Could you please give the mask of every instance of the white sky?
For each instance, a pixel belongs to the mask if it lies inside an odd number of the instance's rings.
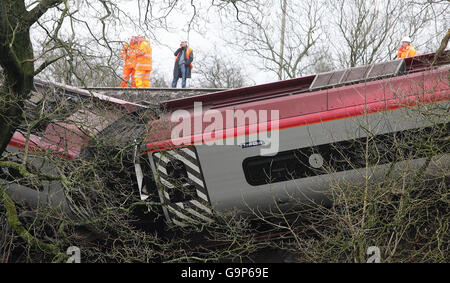
[[[153,67],[159,74],[165,74],[171,79],[167,83],[171,82],[175,56],[173,54],[182,40],[189,40],[189,45],[194,51],[194,67],[192,76],[195,77],[195,60],[200,59],[199,56],[218,49],[225,56],[229,55],[235,57],[238,55],[229,47],[223,46],[223,41],[221,38],[226,35],[222,32],[221,24],[216,17],[207,14],[209,22],[204,26],[198,28],[202,30],[201,34],[192,28],[188,32],[188,25],[194,12],[190,5],[180,6],[183,10],[183,13],[177,10],[173,10],[168,18],[168,30],[161,30],[151,31],[156,36],[156,40],[152,40],[150,36],[146,36],[149,40],[152,47],[153,57]],[[275,76],[268,72],[264,72],[257,69],[247,60],[238,59],[242,63],[246,73],[254,83],[259,84],[269,82],[275,80]],[[140,2],[135,0],[123,0],[117,4],[124,10],[131,15],[139,15],[138,5],[131,5]],[[210,1],[198,1],[196,5],[197,12],[206,10],[209,6]],[[135,31],[131,30],[120,32],[120,40],[126,41],[129,37]],[[145,5],[142,5],[141,10],[145,10]],[[149,30],[146,34],[150,34]]]
[[[195,26],[202,30],[201,34],[193,29],[187,30],[194,10],[190,5],[182,6],[191,1],[180,1],[182,4],[172,11],[167,18],[167,30],[161,28],[147,31],[145,26],[141,25],[139,30],[130,22],[139,23],[139,16],[144,17],[144,15],[139,15],[139,7],[137,3],[141,3],[141,14],[145,9],[146,1],[132,0],[122,0],[114,2],[124,13],[119,15],[120,22],[107,26],[108,39],[112,41],[128,41],[132,35],[144,35],[149,41],[152,47],[153,57],[153,70],[164,76],[164,80],[171,85],[174,62],[174,52],[179,46],[181,40],[189,40],[189,44],[194,50],[194,68],[192,76],[195,80],[195,68],[196,62],[202,54],[206,54],[215,50],[228,50],[219,52],[226,56],[231,56],[244,65],[246,75],[250,78],[249,82],[258,84],[276,80],[274,76],[267,72],[261,72],[251,65],[248,60],[244,60],[228,47],[223,46],[221,26],[216,17],[209,17],[210,22],[201,27]],[[89,6],[83,1],[71,0],[76,3],[81,3],[80,10],[76,15],[90,23],[89,28],[95,32],[99,33],[102,27],[96,20],[89,20],[93,16],[98,17],[105,14],[104,10],[97,1],[89,1]],[[42,17],[41,22],[46,22],[49,28],[61,13],[54,10]],[[77,38],[89,37],[87,28],[82,24],[75,27]],[[69,20],[65,20],[60,36],[68,38],[72,33]],[[32,32],[32,38],[42,40],[45,34],[42,29],[34,24]],[[197,12],[203,12],[209,7],[210,1],[196,1]],[[32,0],[26,0],[27,4],[31,3],[30,10],[36,2]],[[117,44],[117,56],[120,52],[121,45]],[[121,74],[122,70],[118,69],[116,73]],[[96,9],[101,13],[96,13]],[[41,52],[36,48],[36,52]],[[37,47],[38,43],[33,45]],[[202,15],[208,17],[209,15]]]
[[[193,13],[193,9],[188,0],[179,0],[180,4],[177,9],[173,10],[167,18],[168,30],[161,29],[147,30],[145,26],[141,25],[141,30],[136,30],[134,23],[138,22],[140,16],[139,11],[145,11],[146,0],[118,0],[114,2],[124,13],[119,15],[120,22],[116,24],[110,24],[106,26],[108,38],[113,41],[128,41],[131,35],[145,35],[149,40],[153,50],[153,69],[163,76],[167,83],[171,83],[174,60],[173,52],[177,49],[181,40],[189,40],[189,44],[194,50],[194,62],[193,79],[195,79],[195,65],[201,53],[218,52],[223,56],[229,56],[241,63],[247,77],[257,84],[275,81],[276,77],[273,73],[260,71],[255,66],[257,62],[245,54],[239,54],[234,50],[223,45],[225,37],[232,36],[224,32],[226,23],[222,22],[212,8],[206,15],[211,1],[198,0],[194,1],[198,12],[210,21],[206,23],[198,23],[203,25],[195,27],[203,32],[201,34],[192,29],[188,32],[187,27]],[[98,21],[92,20],[92,17],[99,17],[105,15],[104,9],[100,5],[98,1],[76,0],[68,0],[74,3],[81,3],[80,10],[76,15],[83,18],[89,23],[89,27],[95,32],[99,32],[102,27]],[[78,38],[89,37],[86,26],[78,25],[74,28]],[[70,36],[70,23],[66,20],[61,34]],[[33,38],[42,38],[44,33],[37,26],[32,34]],[[55,11],[46,15],[46,20],[55,19],[60,13]],[[331,40],[327,43],[333,48],[339,48],[337,42]],[[448,27],[449,17],[445,17],[442,23]],[[329,23],[332,17],[326,17],[322,21]],[[158,11],[155,7],[154,12],[156,17],[160,16],[163,12],[158,15]],[[117,45],[117,56],[120,52],[121,45]],[[423,37],[433,38],[430,31],[429,35]],[[273,7],[265,7],[269,12]],[[158,2],[168,2],[166,1],[151,1],[151,3]],[[25,0],[29,3],[35,2],[32,0]],[[52,25],[51,20],[46,25]],[[116,72],[121,75],[121,69]],[[101,13],[96,13],[97,9]]]

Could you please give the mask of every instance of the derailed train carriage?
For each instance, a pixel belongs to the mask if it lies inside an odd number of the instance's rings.
[[[409,139],[431,136],[438,141],[440,150],[435,153],[435,161],[448,170],[449,160],[448,126],[450,65],[450,52],[446,51],[434,66],[429,66],[435,54],[425,55],[324,73],[262,85],[167,101],[161,105],[165,112],[158,120],[149,122],[149,136],[140,148],[136,147],[135,167],[140,199],[160,202],[167,222],[182,226],[215,221],[216,214],[232,210],[239,213],[261,214],[272,211],[287,211],[299,203],[310,201],[319,202],[325,199],[325,193],[332,184],[348,182],[354,184],[363,183],[368,175],[372,181],[382,180],[391,170],[414,170],[423,165],[429,154]],[[408,143],[413,143],[400,154],[391,150],[399,140]],[[369,147],[374,147],[378,155],[373,159],[366,154]],[[428,111],[436,115],[423,115]],[[406,156],[414,156],[411,161]]]
[[[133,126],[130,119],[134,121],[135,113],[146,109],[145,106],[81,89],[61,84],[35,80],[35,87],[30,96],[25,102],[24,113],[26,117],[25,122],[20,125],[14,134],[2,156],[4,160],[13,161],[21,164],[27,151],[27,170],[35,174],[49,174],[55,176],[61,175],[56,164],[59,160],[73,162],[92,157],[90,150],[93,143],[118,125],[123,126],[124,122],[128,122],[127,127],[133,130]],[[34,183],[26,180],[16,168],[2,167],[0,171],[0,183],[15,201],[33,207],[43,207],[47,206],[58,207],[67,213],[71,211],[70,204],[67,200],[67,194],[59,180],[43,180]]]
[[[450,52],[446,51],[434,66],[430,66],[433,54],[357,67],[267,84],[225,91],[163,102],[157,120],[141,113],[148,110],[145,106],[57,84],[50,96],[38,91],[33,93],[29,101],[31,109],[43,109],[50,112],[64,104],[56,120],[41,120],[30,132],[27,140],[27,128],[19,129],[11,140],[6,153],[20,159],[27,147],[30,152],[28,159],[43,172],[57,175],[54,165],[47,162],[44,152],[64,159],[77,160],[90,157],[98,137],[108,138],[119,137],[125,145],[136,144],[138,139],[145,139],[144,143],[135,147],[134,162],[135,180],[140,198],[163,204],[158,214],[164,214],[167,222],[182,226],[215,221],[219,213],[231,211],[242,213],[263,213],[273,211],[287,211],[299,203],[323,200],[330,185],[339,182],[359,183],[365,180],[366,167],[370,169],[371,180],[382,179],[395,163],[396,168],[419,168],[427,157],[426,152],[412,146],[410,152],[416,159],[407,161],[389,150],[398,139],[431,135],[442,144],[440,152],[435,152],[442,166],[448,168],[448,131]],[[21,175],[12,169],[2,168],[0,182],[15,199],[38,205],[51,205],[70,210],[61,184],[57,181],[43,181],[37,189],[31,184],[14,182]],[[367,160],[364,155],[367,138],[374,144],[379,154],[375,160]],[[39,113],[26,111],[29,121],[35,121]],[[416,115],[424,109],[437,115]],[[37,89],[44,89],[44,83],[36,81]],[[85,102],[93,106],[77,107]]]

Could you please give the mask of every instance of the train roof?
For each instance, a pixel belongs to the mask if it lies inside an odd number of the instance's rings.
[[[25,132],[30,131],[30,137],[29,150],[37,152],[48,149],[65,158],[73,159],[91,140],[97,134],[123,116],[138,110],[147,108],[146,106],[107,96],[99,93],[93,92],[59,83],[56,83],[35,79],[33,90],[24,104],[26,119],[18,127],[9,144],[17,148],[24,149],[26,142]],[[42,119],[41,112],[54,114],[50,118]],[[38,121],[31,129],[25,121]]]
[[[201,102],[203,106],[210,105],[215,108],[222,107],[259,100],[269,97],[271,98],[284,96],[330,88],[372,80],[377,80],[409,73],[423,71],[429,68],[435,56],[435,52],[423,55],[362,66],[322,73],[291,79],[253,86],[227,90],[201,95],[165,101],[161,103],[162,110],[173,111],[179,109],[191,108],[194,102]],[[434,66],[446,65],[450,63],[450,50],[446,50],[438,59]]]
[[[138,109],[145,108],[146,106],[139,104],[116,98],[102,94],[101,93],[72,86],[60,83],[52,82],[44,80],[39,79],[35,79],[34,82],[35,90],[40,89],[48,90],[48,89],[52,88],[55,95],[58,92],[65,92],[59,95],[66,95],[75,94],[87,98],[94,98],[107,103],[121,107],[128,112],[132,112]]]
[[[169,110],[162,114],[158,120],[150,121],[149,126],[151,130],[145,141],[147,149],[151,151],[171,148],[176,144],[184,146],[240,135],[246,135],[258,128],[270,130],[273,121],[278,121],[277,129],[282,129],[346,118],[411,106],[421,103],[431,103],[449,99],[447,75],[450,67],[450,52],[446,51],[435,66],[430,69],[430,64],[435,54],[428,54],[416,57],[341,70],[256,86],[167,101],[162,105]],[[235,116],[230,118],[233,123],[228,123],[227,114],[232,113],[248,113],[249,110],[255,113],[274,111],[275,117],[256,117],[256,120],[240,119]],[[173,130],[180,135],[180,125],[191,125],[183,129],[183,137],[173,137]],[[341,81],[332,81],[337,73]],[[360,76],[360,81],[354,78]]]

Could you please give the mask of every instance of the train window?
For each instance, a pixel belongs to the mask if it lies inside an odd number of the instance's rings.
[[[247,158],[243,161],[243,169],[247,182],[253,186],[257,186],[272,183],[280,182],[343,171],[362,168],[368,164],[371,166],[389,163],[407,159],[410,155],[418,158],[422,158],[426,156],[426,152],[416,145],[427,143],[426,139],[442,140],[448,133],[448,124],[438,125],[431,127],[394,132],[372,136],[369,139],[368,155],[365,154],[366,150],[366,137],[362,138],[337,142],[310,147],[280,152],[274,156],[255,156]]]
[[[258,156],[245,159],[243,163],[243,167],[246,179],[249,184],[255,186],[271,183],[281,182],[310,176],[320,174],[324,169],[321,161],[322,155],[315,153],[316,155],[309,149],[302,150],[297,149],[288,151],[281,152],[274,156]],[[310,161],[310,156],[316,156],[318,160]],[[314,167],[310,164],[313,162]]]
[[[274,156],[257,156],[248,158],[244,160],[243,165],[244,173],[247,181],[250,185],[257,186],[270,183],[275,183],[325,174],[332,172],[336,172],[360,168],[364,166],[364,143],[360,140],[351,140],[305,148],[292,150],[281,152]]]

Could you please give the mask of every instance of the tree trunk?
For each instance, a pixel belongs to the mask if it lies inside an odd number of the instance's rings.
[[[0,4],[0,64],[3,69],[4,75],[4,81],[0,91],[0,155],[2,154],[9,142],[17,127],[22,120],[23,105],[33,86],[34,69],[33,58],[33,50],[29,30],[30,26],[29,19],[29,14],[23,1],[7,0],[2,0]]]
[[[279,80],[283,80],[284,57],[285,40],[286,20],[286,16],[287,0],[282,0],[281,8],[282,12],[281,27],[280,49],[279,67],[278,76]]]
[[[450,37],[450,29],[448,29],[446,34],[443,39],[442,38],[441,44],[437,51],[436,50],[435,56],[431,65],[433,66],[437,61],[441,55],[445,50],[448,44]]]

